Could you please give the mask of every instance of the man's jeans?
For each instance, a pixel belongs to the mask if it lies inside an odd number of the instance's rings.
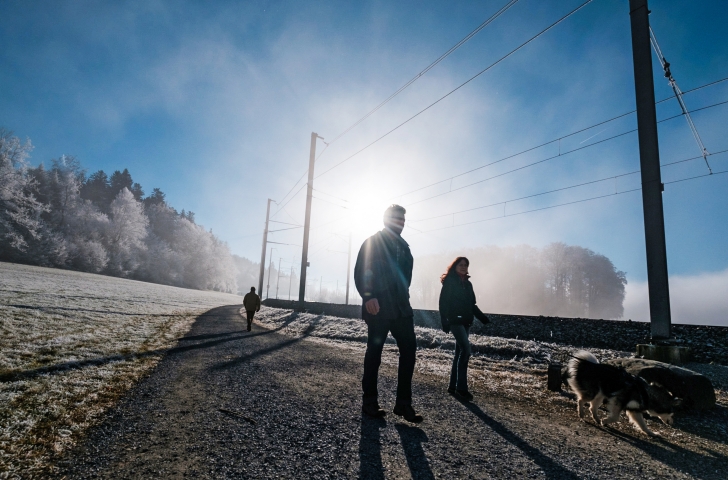
[[[468,391],[467,380],[467,372],[469,360],[471,353],[471,348],[468,337],[469,335],[469,328],[462,325],[451,325],[450,329],[455,338],[456,342],[455,353],[452,366],[449,385],[450,389],[463,390]]]
[[[414,330],[413,317],[401,317],[393,320],[384,320],[372,319],[367,322],[368,332],[367,347],[364,362],[364,373],[362,381],[363,397],[363,403],[367,404],[378,403],[377,381],[383,347],[389,331],[395,339],[399,350],[398,382],[397,387],[396,404],[411,405],[412,399],[412,379],[414,371],[416,355],[416,338]]]

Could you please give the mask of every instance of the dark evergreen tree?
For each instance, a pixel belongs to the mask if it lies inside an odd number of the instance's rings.
[[[153,205],[166,205],[165,194],[158,188],[154,188],[150,196],[143,200],[144,206],[147,208]]]
[[[102,211],[108,213],[110,204],[114,197],[111,194],[111,189],[108,176],[103,170],[99,170],[91,175],[81,188],[81,198],[85,200],[89,200]]]
[[[130,189],[130,191],[133,195],[135,199],[136,200],[141,202],[144,196],[144,192],[141,185],[138,183],[134,183]]]
[[[125,168],[123,171],[115,171],[111,176],[109,180],[111,197],[113,200],[125,187],[131,192],[134,183],[128,169]]]

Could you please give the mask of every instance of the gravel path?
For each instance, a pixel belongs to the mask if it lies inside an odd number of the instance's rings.
[[[237,307],[219,307],[200,317],[178,347],[168,353],[151,375],[135,386],[78,447],[57,460],[57,478],[367,478],[553,478],[680,478],[723,479],[728,468],[728,435],[686,423],[689,431],[659,428],[665,439],[647,439],[622,420],[615,429],[601,429],[576,419],[575,404],[567,394],[551,394],[548,402],[523,401],[516,390],[504,387],[501,395],[498,388],[473,385],[476,397],[473,403],[462,403],[447,394],[443,377],[419,370],[414,378],[414,403],[426,420],[415,427],[390,413],[384,421],[361,416],[359,395],[364,346],[350,342],[340,347],[305,337],[293,338],[254,325],[253,332],[246,332]],[[380,375],[381,404],[391,410],[397,372],[393,366],[396,349],[387,347]],[[705,418],[708,425],[728,420],[725,406]],[[442,363],[450,358],[443,352]]]

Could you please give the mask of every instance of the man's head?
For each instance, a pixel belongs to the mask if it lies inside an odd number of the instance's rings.
[[[256,289],[254,288],[256,287],[251,287],[251,293],[254,293]]]
[[[404,207],[396,204],[391,204],[385,211],[383,217],[384,225],[393,231],[397,234],[401,234],[405,223],[405,215],[406,211]]]

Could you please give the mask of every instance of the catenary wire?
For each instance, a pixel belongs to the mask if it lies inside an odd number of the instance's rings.
[[[560,141],[588,130],[627,116],[636,112],[636,110],[624,113],[608,119],[559,137],[510,155],[489,163],[458,174],[398,195],[390,197],[390,199],[400,198],[465,175],[500,162],[513,158],[540,148]],[[684,95],[728,80],[728,77],[693,88],[682,93]],[[659,104],[675,98],[671,95],[655,103]],[[691,112],[696,112],[702,109],[693,109]],[[710,108],[718,105],[712,105],[705,108]]]
[[[270,223],[278,223],[286,225],[292,225],[297,227],[301,227],[302,226],[298,224],[288,223],[290,222],[285,222],[273,220],[269,220]]]
[[[485,222],[530,213],[561,207],[601,199],[609,197],[633,192],[641,190],[641,187],[632,189],[583,199],[535,209],[509,214],[502,215],[485,219],[454,225],[436,228],[422,231],[421,233],[426,233]],[[681,179],[668,182],[664,182],[664,184],[669,184],[687,181],[707,177],[711,177],[711,174],[705,174]],[[723,171],[713,172],[712,176],[728,173],[728,169]]]
[[[518,0],[510,0],[494,14],[482,23],[474,30],[439,57],[433,62],[407,82],[401,87],[349,127],[339,134],[332,140],[328,143],[332,144],[342,137],[376,112],[391,100],[411,85],[460,47],[472,38],[506,11],[518,2]]]
[[[496,206],[557,192],[562,191],[602,182],[640,173],[640,169],[629,172],[610,176],[595,180],[589,181],[555,189],[520,197],[471,208],[447,213],[419,219],[407,219],[408,223],[417,223],[473,211]],[[671,166],[682,163],[703,158],[702,155],[662,164],[660,168]],[[723,153],[728,152],[728,149],[708,154],[712,156]]]
[[[275,203],[277,204],[282,203],[291,192],[306,175],[309,172],[307,168],[294,184],[288,192],[280,201]],[[324,142],[325,146],[323,150],[316,156],[315,161],[317,161],[324,153],[331,143]],[[273,215],[274,216],[280,212],[284,207],[280,207]],[[320,138],[323,142],[323,137],[318,136],[317,138]]]
[[[413,202],[408,203],[409,206],[417,204],[436,198],[500,177],[555,159],[608,141],[612,140],[637,131],[637,129],[632,129],[598,141],[564,152],[530,163],[472,183],[444,192]],[[708,109],[728,103],[728,100],[704,107],[692,110],[691,112]],[[679,114],[658,121],[657,123],[661,123],[683,116]],[[497,161],[492,163],[497,163]]]
[[[440,98],[376,139],[357,151],[316,176],[318,178],[324,175],[348,161],[378,142],[434,106],[455,92],[518,51],[568,18],[594,0],[588,0],[583,3],[532,37],[473,76]]]
[[[653,29],[649,27],[650,40],[653,48],[663,68],[665,78],[667,78],[690,129],[710,173],[713,173],[707,158],[708,154],[708,150],[703,143],[701,138],[683,99],[683,94],[678,85],[671,72],[670,64],[664,56],[658,43]]]

